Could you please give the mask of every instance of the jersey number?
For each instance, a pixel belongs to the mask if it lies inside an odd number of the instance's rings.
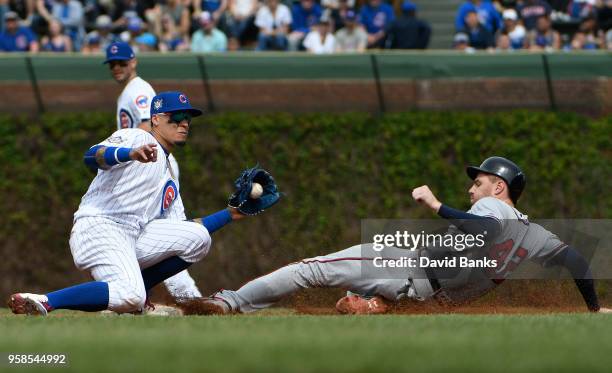
[[[488,255],[489,259],[496,260],[498,264],[496,268],[490,268],[490,273],[494,282],[499,283],[503,282],[506,277],[517,268],[517,266],[527,257],[528,251],[519,246],[510,259],[508,258],[514,246],[514,241],[510,239],[502,243],[493,246],[490,250]]]

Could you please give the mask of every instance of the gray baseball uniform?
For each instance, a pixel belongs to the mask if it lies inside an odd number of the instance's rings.
[[[435,297],[440,301],[449,301],[453,303],[460,303],[476,299],[494,288],[510,275],[526,258],[546,267],[549,260],[568,246],[554,234],[537,224],[529,222],[528,217],[513,207],[493,197],[485,197],[475,203],[467,213],[475,215],[493,218],[499,222],[501,229],[494,241],[487,249],[485,253],[477,250],[467,250],[459,255],[474,259],[482,258],[483,253],[488,259],[496,260],[497,266],[493,268],[462,268],[453,278],[439,278],[434,286],[437,291],[437,284],[440,288]],[[451,225],[450,231],[458,231],[455,227]],[[423,250],[422,254],[427,255],[430,250]]]
[[[394,302],[403,298],[424,299],[441,294],[443,299],[458,302],[474,299],[491,290],[512,272],[526,258],[544,265],[550,259],[566,247],[555,235],[538,225],[529,222],[527,216],[502,201],[492,197],[486,197],[476,202],[468,212],[472,214],[496,219],[500,224],[501,229],[489,251],[488,256],[498,261],[497,267],[485,269],[461,268],[453,278],[432,279],[428,277],[429,271],[418,266],[401,268],[403,275],[398,278],[396,269],[377,268],[376,277],[364,268],[371,265],[373,258],[382,256],[387,259],[398,259],[403,258],[417,260],[423,256],[428,257],[436,251],[432,248],[423,248],[419,250],[411,251],[388,247],[380,252],[375,251],[372,244],[357,245],[335,253],[303,260],[283,267],[271,273],[253,280],[249,282],[236,291],[224,290],[214,295],[227,301],[235,311],[250,312],[268,307],[282,298],[303,288],[326,287],[339,287],[364,296],[378,295]],[[456,254],[460,256],[472,256],[476,254],[470,250],[466,250]],[[448,233],[461,233],[456,227],[451,226]]]

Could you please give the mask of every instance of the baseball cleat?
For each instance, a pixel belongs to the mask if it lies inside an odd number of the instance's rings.
[[[210,297],[192,298],[177,300],[177,305],[182,311],[184,315],[224,315],[233,313],[230,305],[223,299],[219,297],[214,296]]]
[[[389,307],[385,301],[380,297],[376,296],[369,298],[365,298],[358,295],[351,295],[341,298],[336,305],[336,309],[339,313],[346,314],[364,315],[367,314],[385,314],[389,309]]]
[[[12,310],[13,313],[18,314],[35,315],[46,316],[51,309],[49,305],[47,296],[38,294],[24,293],[17,293],[10,296],[8,303],[8,307]]]

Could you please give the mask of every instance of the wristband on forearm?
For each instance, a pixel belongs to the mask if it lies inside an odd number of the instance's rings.
[[[226,225],[232,222],[232,217],[230,211],[226,208],[215,213],[202,218],[193,219],[194,221],[200,223],[208,230],[209,234],[211,234]]]
[[[113,166],[118,164],[127,162],[131,160],[130,156],[131,148],[107,147],[100,145],[96,145],[88,150],[85,154],[84,159],[85,164],[91,169],[108,169]]]
[[[112,166],[120,163],[124,163],[130,161],[130,156],[131,148],[107,147],[104,153],[104,160],[107,165]]]

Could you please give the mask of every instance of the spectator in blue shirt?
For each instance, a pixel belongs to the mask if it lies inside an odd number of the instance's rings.
[[[517,12],[513,9],[507,9],[503,11],[504,26],[501,32],[508,36],[509,49],[522,49],[524,45],[524,41],[527,33],[525,28],[519,23],[518,16]]]
[[[206,11],[210,13],[214,22],[216,22],[218,26],[223,23],[222,16],[226,9],[228,8],[229,2],[228,0],[193,0],[192,7],[193,5],[193,14],[195,19],[203,12],[201,11]]]
[[[544,15],[537,18],[535,28],[529,32],[525,42],[525,47],[534,51],[544,50],[548,51],[559,50],[561,46],[561,41],[560,34],[556,31],[552,29],[552,24],[549,16]]]
[[[19,20],[18,15],[14,12],[10,11],[4,14],[5,30],[0,35],[0,52],[38,52],[39,46],[36,37],[29,27],[19,26]]]
[[[388,31],[388,44],[391,49],[426,49],[428,45],[431,33],[431,28],[428,23],[418,19],[416,15],[417,11],[416,5],[408,0],[402,3],[402,15],[394,21]]]
[[[468,35],[469,41],[469,46],[475,49],[486,49],[493,48],[495,44],[494,35],[479,22],[478,14],[474,11],[471,11],[466,14],[465,19],[466,29],[465,27],[462,31]]]
[[[503,22],[501,16],[493,4],[488,0],[470,0],[461,5],[457,13],[455,21],[455,26],[456,30],[461,30],[467,27],[465,21],[467,13],[473,11],[477,13],[480,23],[489,31],[493,34],[502,27]]]
[[[551,6],[546,2],[542,0],[527,0],[517,7],[517,11],[520,17],[523,21],[524,26],[528,31],[533,30],[536,26],[537,21],[539,17],[545,16],[549,16],[552,10]]]
[[[386,32],[395,18],[393,8],[388,4],[382,2],[382,0],[369,0],[361,9],[360,14],[361,22],[365,27],[368,34],[368,48],[384,48]]]
[[[290,51],[296,51],[302,44],[302,42],[305,37],[310,31],[311,27],[317,24],[322,14],[322,8],[313,0],[302,0],[298,3],[293,5],[292,12],[292,22],[291,27],[292,31],[288,37]]]

